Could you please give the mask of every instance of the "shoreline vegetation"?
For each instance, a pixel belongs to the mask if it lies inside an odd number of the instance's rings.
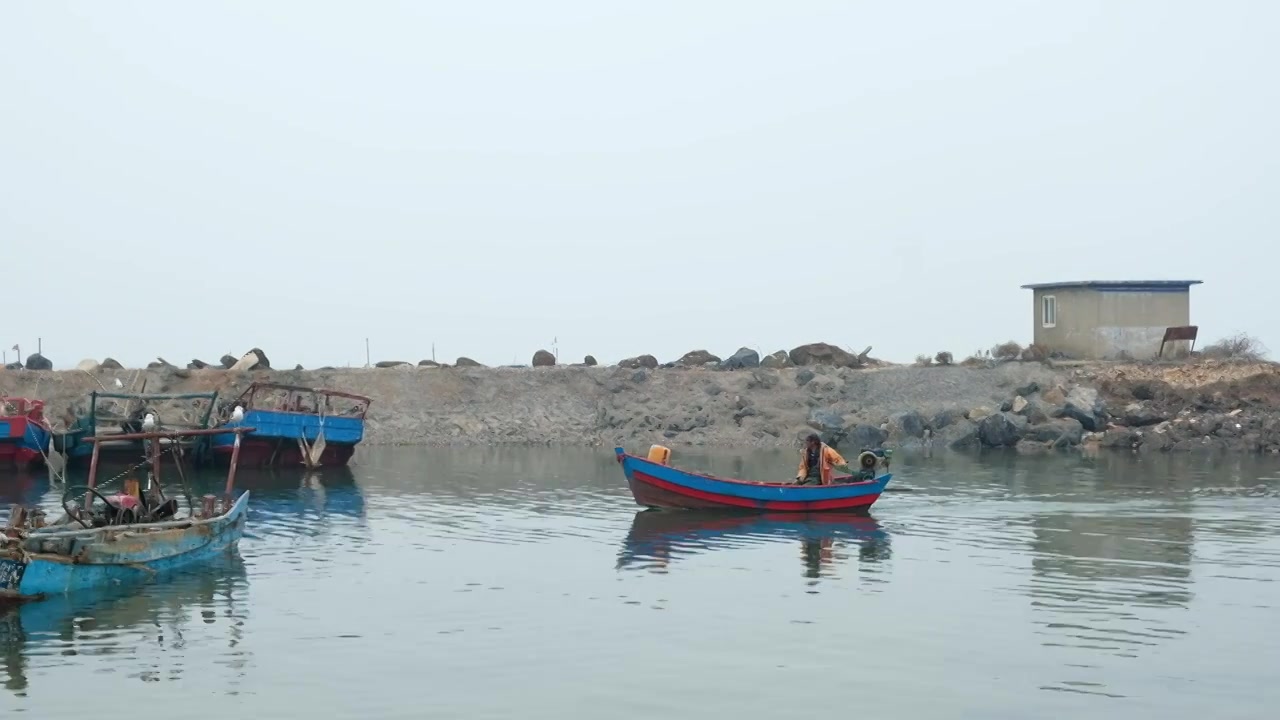
[[[627,447],[641,453],[650,445],[731,447],[792,447],[814,431],[842,451],[879,447],[909,450],[1011,451],[1033,453],[1104,448],[1137,452],[1224,452],[1280,454],[1280,365],[1266,361],[1258,344],[1243,335],[1172,361],[1071,361],[1009,342],[955,363],[949,352],[920,357],[914,365],[895,365],[820,342],[764,356],[746,347],[724,359],[700,349],[667,364],[645,354],[604,367],[589,356],[572,365],[558,364],[554,354],[540,349],[527,367],[486,367],[462,357],[455,364],[380,362],[366,368],[274,369],[260,348],[215,364],[193,361],[183,368],[160,360],[143,369],[126,369],[111,359],[81,362],[76,369],[56,370],[39,354],[0,371],[0,394],[45,400],[48,419],[58,431],[84,410],[91,391],[167,393],[216,392],[229,401],[252,382],[262,381],[345,390],[371,397],[366,445],[455,445],[548,444]]]

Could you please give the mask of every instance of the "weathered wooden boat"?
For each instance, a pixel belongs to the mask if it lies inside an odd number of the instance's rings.
[[[148,581],[159,573],[210,559],[234,546],[241,539],[246,521],[249,492],[233,497],[238,452],[232,455],[223,496],[206,495],[196,507],[175,452],[180,441],[208,435],[219,431],[198,429],[125,434],[117,439],[145,441],[149,458],[134,468],[149,465],[145,487],[134,477],[125,477],[122,490],[108,496],[97,482],[101,457],[98,438],[85,438],[94,447],[87,485],[68,487],[62,499],[63,516],[47,526],[41,509],[13,506],[0,538],[0,600],[19,601],[39,600],[51,595]],[[163,455],[174,457],[187,503],[187,516],[180,516],[177,497],[167,497],[159,479]],[[237,436],[252,432],[253,428],[243,427],[232,431]],[[169,444],[162,451],[161,440]]]
[[[0,397],[0,469],[7,468],[23,469],[44,464],[45,453],[50,449],[50,428],[44,417],[44,401],[17,397]]]
[[[240,461],[247,466],[270,466],[303,465],[310,467],[346,465],[363,437],[366,416],[371,399],[342,391],[267,383],[253,383],[234,403],[237,409],[221,427],[228,430],[249,425],[256,429],[244,438]],[[212,437],[212,451],[214,459],[225,461],[234,449],[234,435],[229,432]]]
[[[218,396],[218,392],[172,394],[158,393],[119,393],[94,391],[90,394],[87,412],[76,419],[66,432],[55,437],[55,447],[66,455],[68,462],[85,462],[95,453],[106,462],[131,462],[143,452],[143,441],[131,438],[143,430],[149,414],[156,425],[175,430],[208,428]],[[183,446],[184,454],[189,451],[198,456],[210,438],[203,436],[162,439],[162,444],[177,442]]]
[[[798,485],[787,483],[738,480],[681,470],[669,465],[670,450],[655,444],[646,458],[630,455],[621,446],[614,449],[636,503],[644,507],[676,509],[743,509],[761,511],[806,513],[840,511],[866,511],[880,497],[893,475],[887,473],[874,475],[878,469],[887,470],[889,459],[882,451],[864,450],[858,457],[860,471],[871,476],[867,480],[847,476],[835,476],[830,485]]]

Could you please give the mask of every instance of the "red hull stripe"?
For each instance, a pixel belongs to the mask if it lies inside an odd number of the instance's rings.
[[[808,501],[777,501],[757,500],[707,492],[670,483],[636,470],[633,474],[633,482],[646,484],[673,494],[690,498],[700,501],[699,505],[706,503],[728,507],[737,507],[784,511],[813,511],[864,508],[870,506],[879,498],[879,494],[869,494],[848,498]]]

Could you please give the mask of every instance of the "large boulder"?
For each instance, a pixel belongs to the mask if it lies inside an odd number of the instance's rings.
[[[1132,449],[1141,444],[1141,434],[1137,431],[1131,428],[1123,427],[1111,427],[1103,435],[1100,444],[1104,447],[1119,449]]]
[[[1014,447],[1020,438],[1020,433],[1017,426],[1010,416],[1004,413],[996,413],[986,417],[979,423],[978,434],[981,441],[986,447]]]
[[[584,358],[583,364],[586,366],[593,367],[598,365],[598,362],[594,356],[588,354]]]
[[[1105,406],[1095,389],[1083,387],[1075,387],[1068,393],[1060,413],[1060,417],[1068,417],[1079,421],[1086,431],[1097,432],[1104,430],[1107,424],[1105,417]]]
[[[120,370],[124,369],[121,363],[110,357],[106,357],[100,365],[100,369],[105,370]]]
[[[533,367],[548,367],[556,365],[556,357],[551,352],[541,349],[533,355],[531,363]]]
[[[795,380],[798,387],[803,387],[814,379],[815,375],[813,371],[806,369],[801,369],[796,375]]]
[[[800,346],[790,351],[789,358],[792,364],[801,366],[816,365],[824,365],[838,367],[855,367],[859,365],[858,357],[836,346],[824,343],[813,343]]]
[[[813,409],[810,414],[807,423],[813,429],[826,432],[834,432],[843,431],[845,426],[845,420],[843,416],[836,412],[827,410]]]
[[[1041,398],[1044,402],[1050,405],[1060,406],[1066,403],[1066,393],[1059,387],[1055,387],[1042,391]]]
[[[677,364],[687,367],[694,367],[703,366],[712,363],[718,363],[722,360],[717,356],[705,350],[695,350],[687,353],[678,360]]]
[[[786,350],[780,350],[765,357],[761,362],[762,367],[773,369],[778,369],[790,366],[791,360]]]
[[[482,364],[468,357],[459,357],[455,363],[455,367],[483,367]]]
[[[53,366],[52,362],[39,353],[32,353],[27,359],[25,364],[26,370],[52,370]]]
[[[1061,446],[1072,446],[1077,445],[1082,441],[1084,430],[1082,426],[1078,421],[1068,418],[1063,418],[1038,425],[1030,425],[1022,432],[1023,438],[1040,442],[1048,442],[1057,444]]]
[[[375,368],[385,369],[406,366],[411,366],[411,363],[404,361],[380,361],[375,364]]]
[[[78,370],[89,373],[95,373],[100,369],[100,365],[96,360],[89,358],[91,359],[85,359],[79,362],[76,367]]]
[[[439,363],[433,360],[429,359],[423,359],[418,364],[419,367],[436,368],[440,367]]]
[[[220,363],[224,369],[230,369],[237,363],[239,359],[227,354],[220,358]]]
[[[4,366],[4,369],[10,371],[22,370],[23,366],[21,362],[16,362],[12,363],[9,363]]]
[[[1051,414],[1043,405],[1039,400],[1026,400],[1019,411],[1019,404],[1016,398],[1013,406],[1014,412],[1026,418],[1031,425],[1040,424],[1046,422],[1050,419]]]
[[[758,352],[749,348],[743,347],[721,363],[721,367],[725,369],[732,370],[755,368],[760,365],[760,357]]]
[[[1143,427],[1151,425],[1156,425],[1169,419],[1149,403],[1144,401],[1132,403],[1125,407],[1123,422],[1129,427]]]
[[[195,357],[187,366],[188,369],[205,369],[209,367],[209,363],[207,363]]]
[[[889,419],[889,431],[890,437],[905,438],[923,438],[928,427],[926,419],[918,412],[911,411],[894,414]]]
[[[941,429],[953,424],[958,420],[965,419],[965,414],[955,409],[944,409],[935,414],[929,424],[930,427],[935,430]]]
[[[845,429],[845,445],[853,452],[869,449],[879,448],[888,438],[887,432],[878,426],[863,424],[858,424]],[[857,458],[845,457],[852,462]]]
[[[618,363],[619,367],[630,369],[655,369],[660,365],[653,355],[646,354],[625,359]]]
[[[957,413],[951,416],[951,422],[941,427],[935,427],[932,439],[934,445],[957,450],[967,450],[980,447],[978,424],[971,421]]]
[[[229,369],[235,371],[261,370],[270,369],[269,361],[263,351],[257,348],[253,348],[236,361]]]

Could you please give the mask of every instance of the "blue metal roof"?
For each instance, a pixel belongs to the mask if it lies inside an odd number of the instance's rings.
[[[1105,292],[1173,292],[1188,291],[1191,285],[1202,284],[1201,280],[1135,280],[1117,281],[1091,280],[1021,285],[1023,289],[1039,290],[1050,289],[1090,289]]]

